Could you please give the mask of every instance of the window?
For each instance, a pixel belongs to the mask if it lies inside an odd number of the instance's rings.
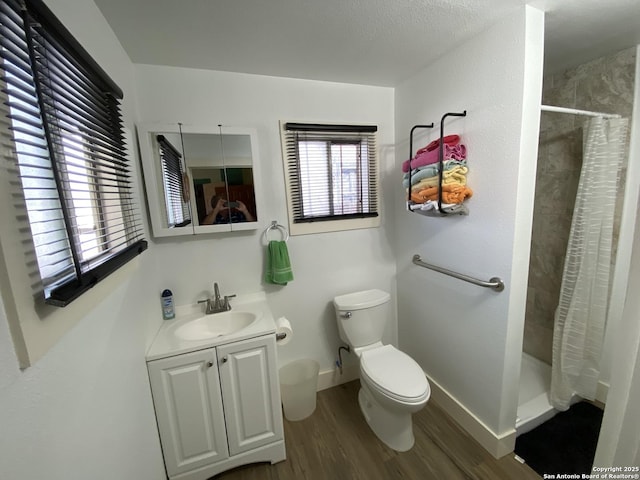
[[[282,127],[283,135],[283,158],[285,166],[291,232],[295,234],[369,227],[378,225],[377,155],[375,126],[331,125],[284,123]],[[319,221],[328,223],[320,226]]]
[[[121,91],[60,23],[41,0],[3,0],[0,4],[0,67],[15,151],[4,153],[5,160],[15,162],[20,179],[21,193],[28,216],[42,290],[46,303],[65,306],[146,248],[137,206],[134,201],[134,185],[126,152],[119,103],[123,96]]]
[[[188,200],[188,196],[186,195],[185,188],[189,188],[188,181],[185,183],[181,159],[183,155],[162,135],[157,135],[157,139],[161,163],[162,177],[167,217],[167,223],[169,228],[186,226],[191,223]]]

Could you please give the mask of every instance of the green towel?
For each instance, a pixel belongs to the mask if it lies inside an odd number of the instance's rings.
[[[273,240],[268,243],[267,251],[265,283],[284,285],[293,280],[293,275],[290,262],[287,246],[285,241],[277,241]]]

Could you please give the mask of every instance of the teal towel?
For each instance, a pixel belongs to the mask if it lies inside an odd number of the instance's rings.
[[[277,241],[273,240],[269,242],[267,249],[265,283],[284,285],[293,280],[293,275],[290,262],[287,246],[285,241]]]

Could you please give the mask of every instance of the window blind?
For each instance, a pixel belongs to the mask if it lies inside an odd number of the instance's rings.
[[[3,0],[0,4],[0,67],[15,151],[4,155],[18,166],[24,204],[27,211],[45,302],[63,307],[147,247],[134,195],[129,161],[127,157],[119,103],[123,93],[86,52],[40,0]]]
[[[376,126],[306,124],[296,123],[285,123],[283,127],[286,173],[288,177],[289,192],[294,223],[373,217],[378,215],[377,159]]]
[[[182,156],[178,150],[161,134],[156,137],[158,143],[159,153],[161,161],[163,183],[165,195],[165,199],[167,214],[167,222],[169,227],[181,227],[189,224],[191,220],[190,217],[189,204],[185,200],[185,195],[183,179]]]

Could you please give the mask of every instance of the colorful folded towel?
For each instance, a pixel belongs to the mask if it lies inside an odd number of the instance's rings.
[[[439,165],[437,164],[417,168],[411,172],[411,184],[414,185],[423,179],[437,175],[439,172]],[[466,166],[467,164],[466,160],[447,160],[443,162],[443,169],[445,172],[454,168],[457,166]],[[408,189],[409,186],[409,173],[406,173],[403,177],[403,186]]]
[[[430,200],[426,202],[421,204],[410,204],[409,207],[410,210],[415,211],[419,210],[422,211],[428,211],[432,210],[439,211],[438,202]],[[460,204],[450,204],[442,203],[443,210],[451,210],[457,207],[460,207]]]
[[[443,173],[442,185],[452,184],[467,185],[467,180],[466,175],[468,171],[468,168],[463,166],[457,166],[449,170],[445,170]],[[431,186],[437,186],[440,180],[438,175],[434,175],[434,176],[423,179],[411,186],[411,192],[417,192]]]
[[[426,147],[424,147],[418,150],[416,154],[418,154],[434,150],[438,147],[440,143],[440,139],[439,138],[429,143]],[[450,135],[446,136],[441,140],[443,140],[443,144],[452,146],[458,144],[460,139],[459,135]]]
[[[442,185],[442,201],[446,203],[455,204],[461,203],[466,199],[471,197],[473,193],[469,187],[461,185]],[[438,186],[433,187],[429,187],[419,192],[411,194],[411,200],[416,203],[424,203],[430,200],[434,201],[438,201]]]
[[[408,172],[410,168],[416,168],[437,163],[439,160],[439,149],[428,151],[424,151],[421,153],[417,153],[413,159],[403,162],[402,167],[403,172]],[[443,160],[455,159],[456,160],[464,160],[466,157],[466,148],[465,144],[453,145],[444,144],[443,153]]]
[[[282,285],[286,285],[288,282],[293,280],[293,276],[287,246],[285,241],[279,241],[271,240],[267,246],[266,265],[265,277],[264,278],[265,283]]]

